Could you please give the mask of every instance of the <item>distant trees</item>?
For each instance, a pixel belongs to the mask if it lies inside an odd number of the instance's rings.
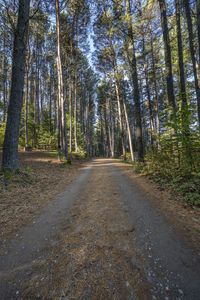
[[[50,1],[32,1],[30,8],[30,26],[26,33],[27,49],[22,67],[25,80],[20,95],[22,110],[12,123],[12,99],[11,70],[14,66],[11,61],[12,44],[15,36],[17,6],[11,0],[2,1],[2,12],[0,16],[0,79],[0,144],[4,136],[6,120],[15,135],[18,128],[19,145],[27,150],[31,148],[60,148],[66,160],[73,154],[100,155],[110,157],[122,157],[126,159],[145,161],[146,157],[170,158],[174,166],[195,169],[198,162],[196,151],[199,147],[200,93],[199,81],[200,71],[199,63],[200,59],[200,7],[199,1],[194,2],[175,0],[141,1],[123,0],[102,0],[92,3],[88,0]],[[5,142],[5,152],[9,154],[12,147]],[[15,152],[16,158],[18,138],[14,138]],[[94,43],[93,51],[89,56],[89,46]],[[6,133],[5,139],[9,140],[10,134]],[[18,127],[12,125],[18,123]]]
[[[96,78],[81,48],[86,49],[88,41],[83,37],[87,29],[89,18],[89,7],[87,1],[66,1],[66,3],[59,1],[52,2],[42,1],[29,2],[30,16],[26,21],[26,29],[23,33],[23,46],[27,45],[27,49],[23,53],[23,62],[20,66],[21,73],[17,75],[18,84],[14,78],[14,82],[20,90],[14,104],[15,110],[9,109],[7,115],[8,98],[12,96],[11,86],[11,68],[17,68],[11,61],[12,42],[19,30],[15,33],[17,9],[20,10],[22,1],[16,1],[15,5],[10,0],[2,2],[2,13],[0,19],[2,26],[0,30],[1,39],[0,41],[2,58],[0,72],[2,80],[0,86],[0,148],[4,137],[4,129],[6,119],[10,130],[5,136],[3,167],[13,170],[18,169],[19,163],[17,158],[18,146],[23,147],[28,152],[31,148],[54,149],[61,148],[64,158],[69,159],[68,151],[74,151],[86,155],[93,155],[94,117],[95,112],[94,99],[94,94],[96,82]],[[11,139],[11,133],[15,134],[16,138]],[[9,107],[13,107],[11,100]],[[16,100],[20,107],[16,106]],[[12,154],[13,158],[7,158]],[[59,9],[61,5],[62,14]],[[18,127],[18,138],[16,135]],[[9,143],[13,142],[14,146]]]
[[[197,61],[200,52],[193,45],[199,45],[198,35],[195,35],[194,25],[199,30],[199,4],[197,0],[196,7],[187,1],[178,1],[172,2],[163,0],[143,2],[139,1],[133,3],[131,0],[123,1],[107,0],[99,1],[96,7],[96,18],[94,24],[96,47],[96,68],[103,78],[99,84],[97,96],[99,100],[98,138],[99,152],[105,155],[105,147],[110,149],[106,152],[111,153],[111,144],[108,133],[112,131],[113,124],[107,121],[110,114],[115,121],[113,138],[115,155],[122,154],[125,158],[129,155],[134,160],[143,160],[145,154],[159,156],[166,151],[173,157],[174,165],[187,165],[190,169],[193,165],[191,151],[198,145],[199,135],[198,131],[199,107],[198,93],[199,77],[199,67]],[[117,81],[118,93],[114,90]],[[196,8],[197,15],[191,15]],[[102,147],[102,143],[108,146]]]

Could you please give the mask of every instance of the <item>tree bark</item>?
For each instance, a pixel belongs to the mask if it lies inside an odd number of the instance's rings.
[[[200,128],[200,89],[198,80],[197,63],[195,56],[195,51],[193,39],[193,25],[191,15],[190,7],[189,2],[188,0],[184,0],[183,2],[184,6],[187,24],[189,41],[190,54],[192,62],[195,85],[195,88],[197,100],[197,110],[198,116],[199,126]]]
[[[172,70],[171,53],[168,24],[167,15],[166,3],[165,0],[159,0],[160,11],[161,17],[161,23],[163,36],[164,46],[165,60],[166,76],[167,94],[168,102],[172,109],[174,117],[175,115],[176,117],[176,105],[174,93],[173,76]]]
[[[72,151],[72,128],[73,130],[72,125],[72,106],[73,98],[72,100],[73,94],[73,85],[72,78],[70,78],[69,91],[69,113],[70,123],[69,138],[69,150],[71,155]]]
[[[183,108],[187,106],[186,86],[185,83],[185,74],[184,65],[183,54],[182,37],[181,28],[180,9],[180,0],[175,0],[176,12],[176,18],[177,36],[178,54],[178,63],[179,71],[180,89],[180,94]]]
[[[133,90],[133,94],[135,106],[135,110],[136,128],[136,140],[138,155],[138,160],[144,161],[144,148],[143,144],[142,123],[141,116],[140,97],[138,81],[137,64],[135,52],[135,45],[132,22],[132,21],[131,0],[126,0],[126,9],[128,17],[128,37],[129,41],[132,45],[132,56],[131,60],[129,57],[129,62],[131,71]]]
[[[122,110],[120,98],[119,84],[116,79],[115,82],[115,89],[117,101],[118,110],[119,120],[120,131],[121,135],[122,147],[122,153],[125,160],[126,157],[125,140],[124,137],[124,130],[122,114]]]
[[[74,138],[75,150],[76,154],[78,152],[78,148],[77,133],[77,75],[75,71],[74,87]]]
[[[57,62],[58,82],[58,103],[59,103],[58,107],[60,111],[58,120],[60,124],[59,128],[61,129],[59,138],[61,141],[59,145],[59,148],[60,146],[67,161],[68,159],[68,143],[67,134],[66,113],[66,107],[64,99],[64,88],[63,79],[62,66],[61,57],[60,36],[60,7],[59,0],[56,0],[56,22],[57,42]]]
[[[196,21],[197,27],[198,43],[198,59],[199,69],[200,67],[200,0],[196,0],[196,11],[197,17]]]
[[[28,54],[26,65],[26,87],[25,104],[25,151],[29,150],[28,149],[29,143],[28,124],[29,107],[29,77],[30,61],[30,54]],[[30,52],[30,49],[29,50]]]
[[[134,155],[132,142],[132,138],[130,126],[128,116],[126,105],[125,101],[123,101],[123,104],[125,116],[126,124],[128,133],[129,145],[131,156],[131,161],[134,161]]]
[[[26,52],[27,36],[29,24],[29,20],[30,0],[19,0],[18,20],[14,38],[13,56],[12,73],[11,86],[10,99],[8,109],[8,113],[6,127],[4,142],[3,150],[2,169],[8,169],[12,171],[16,171],[19,167],[18,150],[19,136],[20,120],[23,101],[23,94],[24,82],[25,68]]]
[[[3,122],[7,121],[6,120],[7,106],[8,87],[7,86],[8,67],[8,62],[6,50],[6,40],[5,33],[4,31],[3,44],[3,49],[4,53],[3,58],[3,90]]]
[[[154,53],[154,47],[153,42],[152,29],[151,32],[151,51],[152,65],[152,69],[153,81],[155,97],[154,101],[155,115],[155,121],[156,129],[158,137],[158,147],[159,145],[160,127],[159,112],[159,106],[158,89],[157,82],[156,69]]]
[[[153,135],[155,127],[154,124],[155,124],[154,120],[153,109],[151,98],[150,88],[148,74],[148,60],[146,59],[146,55],[145,40],[143,35],[143,50],[144,60],[143,64],[144,72],[145,82],[146,88],[146,92],[148,104],[149,114],[150,119],[150,123],[151,141],[152,146],[154,142],[154,137]]]

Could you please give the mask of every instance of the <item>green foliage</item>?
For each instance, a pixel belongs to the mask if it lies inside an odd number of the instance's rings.
[[[85,159],[87,155],[86,151],[79,149],[78,148],[78,152],[72,152],[71,154],[73,159],[79,160],[84,159]]]
[[[159,184],[169,187],[178,194],[181,195],[184,200],[192,205],[200,206],[200,151],[200,136],[199,132],[195,126],[191,127],[191,115],[192,107],[188,106],[183,108],[179,103],[175,117],[169,109],[166,112],[170,117],[165,125],[165,131],[160,136],[158,145],[155,145],[148,148],[144,164],[138,163],[139,162],[134,163],[134,171],[136,172],[148,174]]]
[[[33,169],[29,166],[27,166],[23,171],[24,173],[28,175],[32,173],[33,173]]]
[[[167,153],[162,152],[152,155],[149,154],[146,156],[145,163],[137,162],[136,161],[133,165],[134,172],[141,173],[148,175],[156,182],[161,186],[168,187],[172,190],[178,195],[179,195],[187,202],[191,205],[200,206],[200,178],[199,173],[193,172],[192,173],[187,169],[182,168],[178,168],[175,159],[170,157]]]
[[[6,181],[8,181],[12,179],[14,175],[14,173],[8,169],[4,170],[3,169],[3,174],[5,182]]]
[[[199,193],[193,192],[195,193],[187,193],[185,197],[185,200],[192,205],[199,206],[200,208],[200,193],[198,192]]]
[[[144,163],[139,161],[135,161],[133,164],[133,168],[134,172],[138,173],[142,173],[146,172],[145,169],[145,164]]]
[[[5,132],[5,128],[6,124],[4,123],[0,125],[0,147],[4,146],[3,145]]]
[[[41,126],[38,133],[38,137],[37,142],[38,140],[38,145],[44,145],[48,146],[53,149],[56,149],[57,147],[57,135],[55,133],[53,134],[48,131],[50,130],[46,130],[43,126]]]

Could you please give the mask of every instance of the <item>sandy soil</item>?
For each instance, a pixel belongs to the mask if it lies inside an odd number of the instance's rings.
[[[154,182],[147,176],[137,174],[132,171],[132,166],[127,164],[121,164],[120,168],[125,176],[128,176],[140,189],[152,204],[160,210],[166,218],[178,228],[179,232],[182,232],[183,236],[187,236],[187,238],[193,245],[199,253],[200,245],[200,210],[187,204],[182,198],[175,195],[173,193],[170,189],[164,189],[159,185]]]
[[[83,165],[77,177],[77,169],[74,174],[74,180],[66,189],[61,198],[55,198],[51,205],[45,206],[39,217],[35,216],[34,223],[24,227],[19,239],[11,240],[11,246],[8,255],[5,251],[0,267],[4,270],[0,275],[0,295],[7,295],[1,299],[53,299],[57,300],[78,299],[92,300],[109,299],[197,299],[200,292],[199,282],[200,278],[200,265],[197,247],[192,246],[191,241],[199,243],[199,212],[191,209],[176,201],[166,192],[161,191],[147,179],[134,174],[129,166],[114,160],[107,160],[99,159]],[[39,243],[34,253],[32,248],[34,232],[34,239]],[[20,256],[21,245],[25,245],[24,254]],[[45,222],[44,230],[40,230],[43,218]],[[53,236],[46,238],[52,231],[52,225],[54,230]],[[55,173],[52,169],[53,183]],[[62,177],[65,173],[63,169]]]
[[[73,162],[72,166],[64,165],[58,161],[57,157],[51,155],[47,152],[31,151],[33,152],[20,153],[21,173],[8,181],[8,185],[6,187],[4,184],[3,176],[0,176],[0,229],[1,227],[0,236],[0,245],[11,235],[17,232],[20,227],[30,222],[35,215],[39,213],[40,209],[53,199],[58,194],[65,189],[68,184],[74,180],[80,169],[82,164],[80,161]]]
[[[70,211],[70,217],[60,236],[60,243],[53,249],[53,253],[48,257],[48,269],[47,271],[46,264],[35,269],[35,275],[32,277],[27,286],[23,286],[23,297],[34,299],[35,295],[35,287],[39,283],[40,290],[37,296],[46,299],[136,299],[149,299],[149,286],[140,268],[136,263],[136,254],[133,242],[130,236],[135,229],[129,222],[127,218],[127,214],[124,210],[121,201],[119,192],[116,192],[116,186],[112,179],[112,175],[106,165],[93,170],[88,179],[87,184],[83,188],[78,202],[74,205]],[[49,270],[53,277],[49,276]]]

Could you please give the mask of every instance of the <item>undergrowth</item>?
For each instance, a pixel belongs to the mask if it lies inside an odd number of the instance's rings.
[[[170,188],[174,192],[186,201],[189,205],[200,207],[200,158],[196,156],[195,158],[193,155],[193,160],[189,162],[181,157],[173,156],[167,152],[161,151],[155,153],[152,152],[145,156],[145,162],[134,162],[133,165],[134,172],[143,174],[147,175],[151,178],[162,187]]]

